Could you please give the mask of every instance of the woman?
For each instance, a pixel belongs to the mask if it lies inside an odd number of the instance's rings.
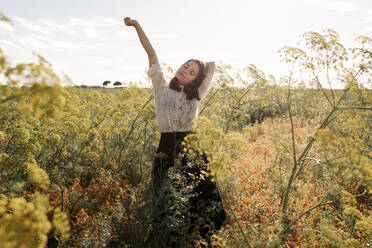
[[[208,94],[215,67],[215,62],[204,63],[196,59],[191,59],[186,62],[177,70],[173,79],[167,84],[163,76],[156,53],[138,22],[128,17],[123,19],[126,25],[135,27],[140,41],[148,56],[149,62],[149,67],[148,75],[151,79],[154,91],[155,99],[156,115],[161,136],[152,172],[152,182],[154,193],[154,212],[159,212],[153,216],[153,238],[167,239],[170,234],[176,236],[175,241],[186,232],[191,233],[197,232],[207,241],[213,233],[220,228],[225,219],[225,215],[220,196],[215,183],[213,183],[210,177],[204,177],[209,171],[205,165],[208,161],[206,156],[198,151],[195,151],[198,156],[202,158],[202,163],[194,157],[192,162],[183,152],[183,147],[181,143],[188,134],[192,133],[193,129],[192,120],[197,119],[199,102]],[[170,172],[175,168],[175,159],[179,157],[182,153],[180,173],[177,178],[182,178],[182,183],[176,183],[181,180],[171,180]],[[165,236],[158,234],[168,228],[172,231]],[[178,198],[169,189],[168,185],[178,192]],[[187,201],[178,200],[185,195],[189,196]],[[188,213],[183,212],[186,208]]]

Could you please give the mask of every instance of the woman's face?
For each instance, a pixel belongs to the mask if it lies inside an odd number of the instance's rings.
[[[179,84],[183,85],[187,84],[191,82],[195,79],[199,72],[199,67],[197,63],[193,61],[189,61],[184,64],[177,70],[175,75],[179,83]]]

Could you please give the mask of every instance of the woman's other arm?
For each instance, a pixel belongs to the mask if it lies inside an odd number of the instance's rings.
[[[151,65],[154,64],[158,63],[158,59],[156,53],[147,37],[139,23],[135,20],[134,20],[129,17],[125,17],[124,20],[125,24],[128,26],[134,26],[136,30],[141,43],[146,52],[148,56],[149,62],[149,66],[151,69]]]
[[[216,67],[215,62],[211,61],[212,62],[206,62],[206,66],[207,74],[205,78],[200,86],[198,90],[199,92],[199,97],[202,99],[206,97],[210,88],[213,86],[214,82],[212,79],[214,74],[215,68]]]

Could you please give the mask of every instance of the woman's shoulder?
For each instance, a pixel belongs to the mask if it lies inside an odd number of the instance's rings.
[[[149,68],[147,74],[150,78],[158,73],[162,71],[162,69],[159,62],[157,61],[156,63],[152,63]]]

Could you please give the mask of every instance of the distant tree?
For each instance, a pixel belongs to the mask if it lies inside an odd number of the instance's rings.
[[[118,86],[122,85],[122,83],[118,81],[117,80],[114,84],[114,86]]]
[[[104,81],[103,84],[104,88],[105,87],[109,84],[111,84],[111,82],[109,81]]]

